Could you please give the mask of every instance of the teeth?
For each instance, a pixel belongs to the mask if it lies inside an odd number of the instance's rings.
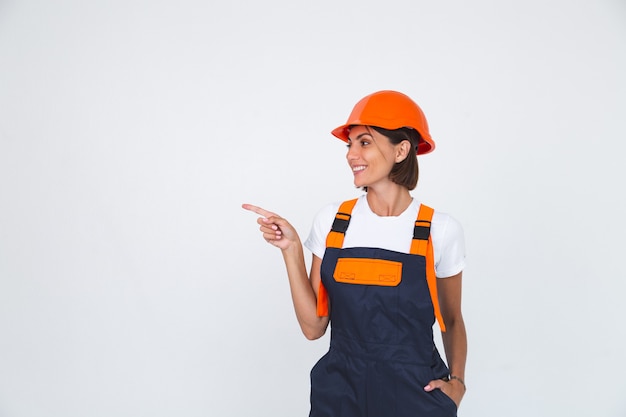
[[[365,169],[365,166],[357,166],[352,168],[353,170],[353,172],[361,171]]]

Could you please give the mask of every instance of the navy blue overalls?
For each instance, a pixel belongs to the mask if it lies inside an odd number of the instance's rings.
[[[343,248],[343,236],[348,228],[351,212],[356,200],[342,203],[327,239],[326,249],[321,266],[322,281],[318,295],[318,315],[326,315],[330,304],[331,342],[329,350],[311,370],[311,417],[455,417],[457,411],[455,403],[439,389],[426,393],[423,388],[430,380],[447,377],[449,371],[435,347],[432,330],[435,318],[440,319],[436,291],[430,226],[433,210],[422,204],[416,221],[410,254],[375,248]],[[439,325],[446,330],[441,320]]]

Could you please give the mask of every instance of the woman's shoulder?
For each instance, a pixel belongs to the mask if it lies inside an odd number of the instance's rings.
[[[314,218],[310,233],[304,244],[313,253],[320,258],[323,256],[325,248],[325,239],[332,226],[336,215],[342,203],[348,200],[344,200],[340,201],[335,201],[324,205],[319,209]]]
[[[435,210],[433,216],[432,220],[433,224],[437,223],[438,225],[447,226],[451,225],[455,227],[461,225],[459,221],[449,213],[437,210]]]
[[[339,209],[339,208],[343,201],[335,201],[326,204],[322,206],[317,212],[314,218],[314,227],[319,227],[321,226],[324,230],[331,225],[335,216]]]
[[[438,210],[436,207],[414,200],[414,205],[416,205],[416,209],[417,211],[422,203],[429,207],[433,208],[434,212],[431,222],[431,230],[437,238],[443,238],[445,237],[455,239],[463,235],[463,229],[461,223],[452,215],[447,212]]]
[[[321,216],[325,217],[330,216],[334,217],[334,215],[338,212],[341,205],[345,202],[351,201],[356,199],[357,201],[355,207],[357,207],[363,204],[364,196],[359,196],[361,197],[352,198],[344,200],[334,201],[326,204],[321,207],[318,211],[316,218]]]
[[[326,204],[321,207],[316,214],[315,219],[333,217],[337,212],[342,202],[343,201],[335,201]]]
[[[455,234],[462,233],[463,229],[461,223],[454,217],[448,213],[435,210],[432,221],[432,226],[434,227],[441,228],[445,234]]]

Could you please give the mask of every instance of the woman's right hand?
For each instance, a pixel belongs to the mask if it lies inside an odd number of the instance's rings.
[[[243,204],[242,207],[246,210],[251,211],[261,216],[257,220],[264,239],[269,243],[279,248],[284,251],[290,248],[295,243],[299,245],[300,244],[299,237],[296,231],[288,221],[276,214],[260,207],[249,204]]]
[[[321,337],[325,332],[328,326],[329,320],[328,316],[321,317],[317,316],[317,295],[321,280],[320,270],[321,264],[321,259],[314,255],[312,261],[310,278],[306,271],[302,246],[297,232],[289,222],[276,214],[250,204],[243,204],[242,207],[246,210],[251,211],[261,216],[257,221],[264,238],[267,242],[281,249],[285,263],[290,284],[292,297],[297,319],[305,336],[312,340]]]

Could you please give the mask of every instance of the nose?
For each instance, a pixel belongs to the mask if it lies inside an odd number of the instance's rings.
[[[346,156],[347,160],[354,160],[358,158],[358,148],[353,143],[348,149]]]

